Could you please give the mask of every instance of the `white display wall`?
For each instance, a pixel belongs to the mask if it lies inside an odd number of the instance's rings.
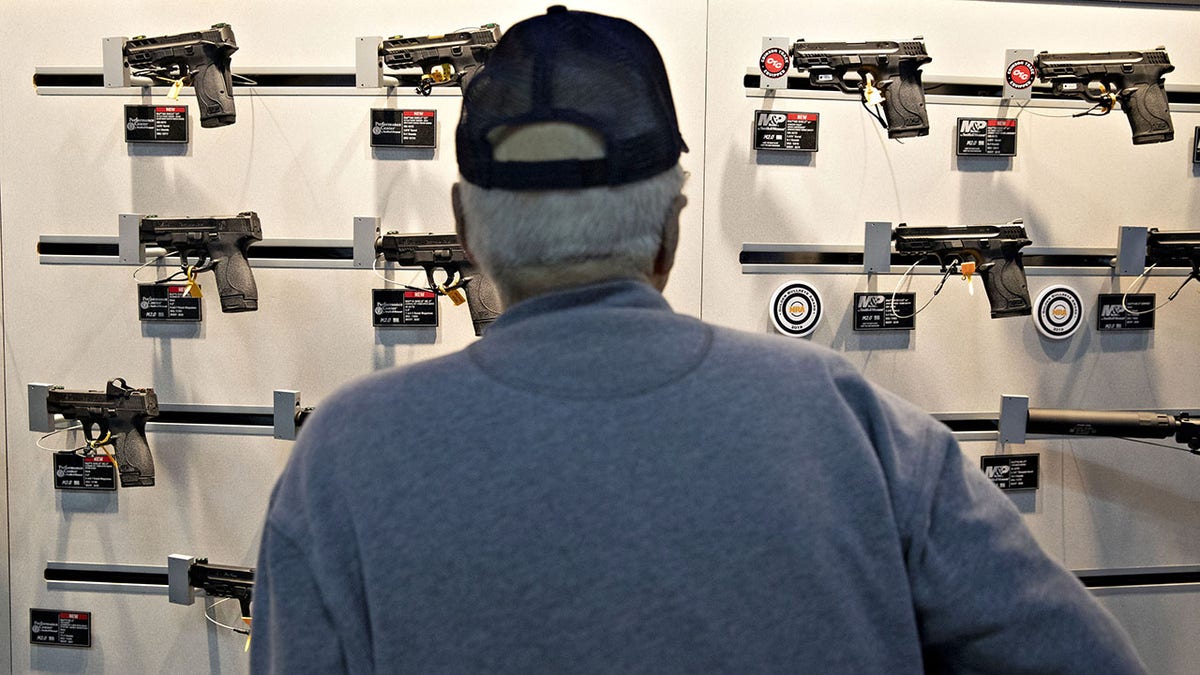
[[[198,328],[140,324],[130,266],[43,264],[36,247],[44,235],[116,236],[119,214],[204,215],[257,211],[266,239],[351,239],[355,216],[378,216],[386,230],[448,233],[452,227],[448,191],[456,176],[452,141],[460,99],[451,92],[421,99],[405,89],[297,91],[236,87],[237,124],[203,130],[189,89],[191,142],[173,150],[124,143],[122,105],[144,101],[140,95],[46,95],[29,84],[36,69],[54,66],[100,67],[102,37],[179,33],[227,21],[240,43],[232,67],[353,72],[356,36],[432,34],[493,21],[504,27],[545,9],[545,3],[457,2],[439,5],[301,2],[175,4],[0,3],[0,234],[2,247],[8,528],[9,663],[15,672],[245,672],[242,639],[205,623],[201,606],[171,606],[163,594],[51,590],[42,577],[47,561],[165,565],[168,553],[207,556],[213,563],[252,566],[270,487],[289,456],[291,442],[235,433],[150,432],[158,485],[98,494],[53,491],[50,459],[28,428],[26,386],[34,381],[90,390],[119,375],[135,386],[153,386],[164,404],[270,405],[273,389],[299,390],[304,405],[314,405],[354,376],[460,349],[474,339],[466,312],[443,302],[441,327],[400,331],[371,328],[370,291],[381,283],[368,269],[256,268],[259,311],[222,315],[209,276],[204,323]],[[1095,294],[1129,287],[1132,277],[1030,275],[1032,294],[1052,283],[1070,283],[1087,302],[1086,326],[1068,341],[1048,343],[1026,318],[989,320],[985,299],[953,280],[907,334],[855,333],[848,312],[853,291],[893,289],[899,275],[745,273],[737,258],[744,243],[861,245],[865,220],[940,227],[1023,219],[1036,247],[1115,247],[1120,226],[1200,229],[1200,171],[1188,155],[1200,106],[1173,106],[1175,142],[1133,147],[1124,115],[1077,119],[1050,117],[1084,109],[1041,106],[1002,110],[997,99],[928,98],[931,135],[896,143],[850,97],[789,93],[770,96],[742,84],[766,34],[820,41],[924,38],[933,61],[923,69],[926,79],[999,79],[1005,48],[1104,51],[1166,46],[1176,67],[1167,87],[1200,87],[1200,10],[1111,4],[924,0],[902,3],[850,1],[773,5],[699,0],[667,3],[595,2],[568,5],[628,17],[656,38],[667,66],[689,148],[682,248],[667,295],[674,308],[717,323],[767,333],[769,294],[782,282],[799,277],[820,288],[828,313],[810,339],[843,353],[871,378],[936,413],[997,411],[1001,394],[1026,394],[1035,407],[1195,409],[1200,406],[1200,294],[1194,285],[1160,313],[1154,333],[1102,335],[1095,332]],[[1200,458],[1108,439],[1031,441],[1023,450],[1042,453],[1043,488],[1017,500],[1045,550],[1073,569],[1200,564]],[[1195,639],[1200,593],[1186,586],[1098,593],[1125,624],[1154,672],[1184,672],[1200,659]],[[821,113],[821,150],[808,156],[755,152],[750,146],[752,115],[758,108]],[[432,108],[438,112],[438,145],[435,151],[371,152],[368,126],[371,107]],[[1018,116],[1020,153],[1012,160],[956,159],[952,132],[957,116]],[[28,617],[31,606],[92,611],[95,643],[89,650],[30,646]],[[1146,289],[1164,296],[1181,278],[1151,278]],[[923,303],[937,279],[924,274],[911,283]],[[995,442],[969,442],[963,448],[972,457],[997,451]],[[413,408],[432,403],[414,391]]]

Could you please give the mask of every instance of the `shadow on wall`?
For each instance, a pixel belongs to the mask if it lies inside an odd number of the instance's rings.
[[[1161,448],[1108,439],[1063,440],[1064,490],[1077,489],[1076,499],[1082,498],[1086,513],[1074,514],[1064,513],[1064,521],[1094,525],[1094,559],[1080,560],[1067,556],[1066,564],[1071,567],[1156,565],[1192,562],[1200,555],[1200,543],[1193,534],[1200,528],[1200,512],[1193,489],[1180,487],[1194,485],[1200,478],[1200,464],[1194,457],[1167,447]],[[1159,542],[1174,542],[1173,550],[1147,551],[1145,545],[1150,537]],[[1143,523],[1143,528],[1113,527],[1114,521]],[[1148,462],[1153,462],[1163,473],[1149,473],[1144,470]],[[1106,451],[1099,444],[1119,444],[1118,452]],[[1155,475],[1161,476],[1162,480],[1152,480]]]
[[[370,214],[381,218],[381,227],[396,231],[452,232],[454,225],[451,212],[449,186],[438,172],[422,163],[436,161],[441,154],[440,149],[430,148],[370,148],[370,154],[374,164],[376,214]],[[404,217],[407,213],[411,219],[429,211],[429,202],[440,205],[440,210],[444,215],[436,222],[408,223]],[[424,202],[420,207],[412,205],[416,201]],[[398,213],[391,212],[394,204]],[[451,158],[454,149],[450,146]]]
[[[399,329],[385,328],[375,328],[375,344],[373,366],[375,370],[381,370],[397,366],[400,363],[409,363],[414,358],[410,355],[402,361],[398,360],[397,353],[399,348],[417,345],[430,345],[437,344],[438,328],[403,328]]]
[[[870,352],[882,350],[887,351],[906,351],[915,349],[915,331],[906,330],[860,331],[853,330],[854,320],[854,309],[852,306],[842,314],[842,318],[829,345],[837,351],[858,352],[868,352],[866,360],[859,366],[865,370],[870,360]]]
[[[766,150],[756,150],[754,164],[761,166],[790,166],[811,167],[815,166],[815,153],[807,152],[774,151]]]
[[[127,155],[130,157],[172,157],[191,156],[190,143],[174,144],[128,143],[127,146]]]

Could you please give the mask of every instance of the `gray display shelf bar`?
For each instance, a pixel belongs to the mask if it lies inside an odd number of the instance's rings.
[[[227,404],[158,403],[159,415],[146,423],[146,432],[264,436],[285,440],[294,440],[302,423],[313,409],[300,406],[300,392],[293,390],[274,390],[272,404],[267,406]],[[29,431],[48,433],[68,428],[72,423],[48,413],[46,403],[49,392],[54,385],[42,383],[29,383],[28,388]]]
[[[396,77],[396,83],[378,87],[363,87],[356,82],[356,71],[354,67],[326,66],[272,67],[268,66],[239,68],[235,66],[232,73],[234,77],[234,99],[244,95],[263,96],[400,96],[424,99],[412,89],[419,80],[419,75],[405,75]],[[144,78],[132,78],[130,87],[104,87],[104,68],[100,66],[44,66],[35,68],[33,79],[37,95],[50,96],[107,96],[130,97],[150,95],[165,97],[170,89],[169,85],[155,84]],[[435,87],[430,94],[436,97],[461,97],[458,87]],[[180,101],[195,100],[194,89],[189,86],[180,90]],[[246,83],[237,78],[247,78],[255,84]]]
[[[956,105],[1005,106],[1011,110],[1018,110],[1024,107],[1072,109],[1089,109],[1095,104],[1079,99],[1052,97],[1049,85],[1035,84],[1032,101],[1019,103],[1001,100],[1002,78],[969,77],[928,74],[923,72],[922,80],[927,104]],[[788,75],[788,88],[768,89],[759,86],[761,74],[757,67],[748,67],[742,83],[748,98],[770,98],[840,100],[860,103],[858,98],[835,89],[810,87],[805,82],[805,77]],[[1200,85],[1168,83],[1165,87],[1172,112],[1200,112]]]

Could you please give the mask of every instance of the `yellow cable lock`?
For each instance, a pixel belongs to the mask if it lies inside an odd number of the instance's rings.
[[[202,294],[200,284],[196,281],[195,270],[195,266],[187,266],[185,272],[187,279],[186,293],[189,297],[198,298],[202,298]]]

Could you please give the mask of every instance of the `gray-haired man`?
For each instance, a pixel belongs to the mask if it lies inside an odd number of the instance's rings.
[[[307,424],[273,496],[258,567],[252,665],[263,672],[919,672],[1138,672],[1141,667],[1124,634],[1074,578],[1042,553],[1007,500],[966,462],[946,429],[901,400],[872,386],[836,355],[820,347],[716,327],[672,312],[660,293],[672,266],[681,207],[680,136],[663,62],[649,37],[627,21],[557,8],[512,27],[465,91],[456,149],[463,180],[453,191],[460,236],[498,289],[508,309],[480,340],[462,352],[362,379],[325,402]],[[407,415],[414,391],[429,400],[452,401],[466,416],[453,422],[434,414]]]

